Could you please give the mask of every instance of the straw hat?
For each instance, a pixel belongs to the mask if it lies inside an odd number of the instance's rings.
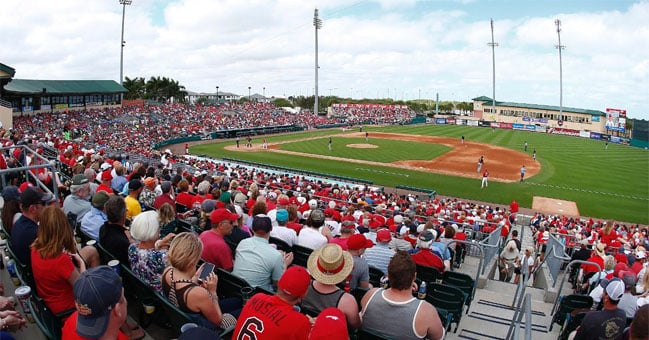
[[[606,245],[603,243],[598,243],[595,248],[595,251],[598,256],[605,257],[606,255],[605,251]]]
[[[307,262],[307,267],[312,277],[317,281],[324,284],[336,284],[342,282],[351,272],[353,268],[353,260],[351,255],[349,252],[345,251],[337,244],[327,244],[311,252]]]

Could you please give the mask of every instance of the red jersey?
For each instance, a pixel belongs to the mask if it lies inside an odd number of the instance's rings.
[[[232,338],[235,339],[258,340],[269,339],[297,339],[302,340],[307,339],[311,328],[311,324],[307,316],[294,310],[293,306],[289,304],[275,295],[268,295],[261,293],[257,293],[247,302],[238,318]]]
[[[77,321],[77,317],[78,313],[77,311],[70,315],[66,321],[62,329],[62,340],[79,340],[90,339],[80,336],[76,331]],[[128,336],[126,336],[120,329],[116,340],[129,340]]]
[[[444,264],[441,258],[435,254],[429,249],[420,249],[417,253],[411,254],[411,256],[414,262],[419,265],[435,268],[441,272],[444,272],[445,268]]]

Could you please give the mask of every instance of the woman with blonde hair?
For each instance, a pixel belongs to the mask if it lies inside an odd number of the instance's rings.
[[[167,255],[166,250],[175,234],[171,233],[167,234],[164,238],[160,239],[160,225],[157,211],[147,211],[137,215],[133,220],[130,231],[131,237],[136,241],[128,246],[128,254],[131,270],[141,279],[152,287],[158,292],[162,292],[160,280],[161,274],[165,268]]]
[[[525,249],[524,254],[518,258],[517,258],[516,262],[514,283],[518,284],[520,280],[520,276],[524,275],[528,280],[534,272],[537,262],[535,255],[534,247],[530,246]]]
[[[162,290],[172,303],[191,316],[197,324],[211,329],[224,328],[235,325],[237,319],[232,315],[224,312],[233,312],[236,316],[240,312],[241,300],[230,298],[218,300],[217,291],[218,276],[213,272],[200,282],[198,277],[204,265],[197,269],[197,264],[203,251],[203,245],[198,236],[193,233],[184,232],[175,236],[171,243],[167,256],[167,260],[170,266],[165,269],[162,275]]]
[[[158,216],[161,228],[160,233],[161,238],[165,237],[167,234],[175,232],[177,227],[177,224],[174,207],[168,203],[164,203],[158,210]]]

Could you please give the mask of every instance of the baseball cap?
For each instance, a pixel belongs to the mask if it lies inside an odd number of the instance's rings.
[[[288,220],[288,211],[285,209],[278,209],[276,213],[276,220],[279,221],[284,222]]]
[[[622,280],[615,278],[610,280],[602,282],[602,286],[609,298],[615,301],[619,301],[623,295],[625,290],[625,285]]]
[[[234,200],[234,204],[240,205],[245,203],[247,199],[247,196],[244,194],[240,192],[236,194]]]
[[[139,189],[142,188],[143,184],[142,183],[139,179],[133,179],[129,181],[128,185],[129,191],[134,191]]]
[[[635,286],[636,284],[636,276],[634,272],[628,271],[623,271],[625,272],[620,272],[620,276],[625,286],[625,288],[629,288]]]
[[[290,296],[299,297],[304,297],[310,284],[311,277],[307,271],[304,267],[296,266],[290,266],[284,273],[281,277],[278,283],[278,288],[286,294]]]
[[[210,329],[203,327],[198,326],[187,330],[180,334],[177,340],[220,340],[221,338],[218,333]]]
[[[318,209],[314,209],[316,210],[312,210],[309,216],[313,222],[319,224],[324,223],[325,217],[323,211]]]
[[[112,180],[112,178],[111,171],[107,170],[105,171],[103,171],[101,175],[101,180],[104,181],[108,181]]]
[[[435,239],[435,236],[432,231],[428,230],[426,230],[419,236],[419,240],[426,242],[429,242]]]
[[[75,301],[75,305],[78,312],[76,332],[83,337],[90,338],[99,338],[104,334],[109,323],[111,310],[121,299],[123,286],[119,276],[115,271],[106,265],[102,265],[94,268],[90,268],[81,274],[75,283],[73,289]]]
[[[279,195],[281,196],[279,197],[277,203],[281,205],[288,205],[290,202],[288,197],[283,195]]]
[[[44,193],[40,189],[33,187],[28,187],[22,192],[21,197],[21,201],[20,201],[23,206],[29,206],[37,204],[44,204],[52,202],[56,199],[54,197],[50,192]]]
[[[382,229],[377,232],[376,239],[379,242],[390,242],[391,240],[391,234],[389,230],[385,229]]]
[[[647,256],[645,251],[641,250],[639,251],[637,251],[635,255],[636,259],[645,259]]]
[[[230,192],[224,191],[226,192],[222,192],[219,198],[219,201],[226,203],[229,203],[231,199],[231,195]]]
[[[206,213],[210,213],[215,210],[216,205],[216,201],[212,199],[205,199],[201,204],[201,210]]]
[[[98,191],[93,195],[91,205],[92,203],[92,206],[103,211],[105,203],[107,202],[109,198],[108,194],[104,191]]]
[[[211,214],[210,215],[210,219],[211,223],[215,225],[225,220],[234,221],[238,220],[238,215],[235,213],[233,213],[228,210],[224,208],[218,208],[220,209],[213,210]]]
[[[328,307],[320,312],[309,335],[309,340],[318,340],[341,339],[349,339],[346,318],[342,311],[335,307]]]
[[[161,184],[161,190],[163,193],[167,193],[170,192],[172,187],[172,183],[169,181],[163,181]]]
[[[347,242],[348,249],[351,250],[357,250],[365,248],[369,248],[373,247],[374,243],[370,240],[369,240],[362,234],[354,234],[349,237],[349,238]]]
[[[87,183],[90,181],[82,174],[78,174],[72,177],[72,185],[76,186],[78,185],[82,185]]]
[[[20,193],[17,187],[12,185],[11,185],[4,187],[2,191],[2,196],[5,201],[15,200],[16,201],[20,201]]]

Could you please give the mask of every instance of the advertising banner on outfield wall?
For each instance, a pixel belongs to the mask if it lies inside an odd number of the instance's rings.
[[[600,136],[600,140],[605,141],[609,141],[611,137],[610,135],[605,134],[601,134]]]
[[[525,128],[526,130],[531,131],[535,131],[537,130],[537,126],[535,125],[526,125]]]
[[[525,129],[525,125],[516,123],[512,124],[512,129],[520,130],[524,130]]]
[[[478,121],[478,126],[483,127],[491,127],[491,123],[493,122],[487,121]]]
[[[447,118],[446,120],[446,124],[452,125],[456,125],[456,119],[452,118]]]
[[[511,129],[513,128],[513,124],[511,123],[500,123],[500,128],[503,129]]]
[[[466,120],[462,119],[456,119],[455,124],[458,125],[466,125]]]
[[[479,121],[477,120],[467,120],[466,123],[467,126],[479,126]]]
[[[579,137],[586,138],[590,138],[591,134],[590,132],[586,131],[580,131],[579,133]]]
[[[595,132],[590,132],[590,137],[589,137],[590,139],[599,140],[601,139],[601,133]]]
[[[446,124],[446,119],[444,118],[436,118],[436,119],[435,123],[438,124]]]
[[[554,134],[562,135],[575,136],[579,136],[579,131],[577,130],[562,128],[554,127],[556,128],[549,128],[547,129],[547,133]]]

